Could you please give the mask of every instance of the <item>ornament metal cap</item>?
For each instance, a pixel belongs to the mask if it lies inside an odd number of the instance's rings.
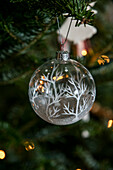
[[[69,52],[67,51],[57,51],[56,54],[56,58],[64,61],[68,61],[69,58],[70,60]]]

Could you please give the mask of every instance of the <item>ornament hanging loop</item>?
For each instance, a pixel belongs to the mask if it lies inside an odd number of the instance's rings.
[[[60,31],[60,28],[59,19],[57,15],[57,20],[58,28],[60,39],[61,48],[62,50],[62,46],[64,51],[64,46],[67,40],[71,26],[73,18],[71,18],[68,30],[66,36],[65,41],[63,43],[62,38]]]

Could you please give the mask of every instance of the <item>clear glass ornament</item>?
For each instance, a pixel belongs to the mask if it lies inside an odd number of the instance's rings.
[[[36,113],[39,116],[46,121],[53,124],[60,125],[66,125],[74,123],[80,120],[81,119],[88,113],[92,106],[94,102],[96,93],[95,84],[92,76],[88,70],[81,64],[74,60],[70,59],[69,60],[69,56],[68,52],[62,52],[62,51],[58,53],[58,60],[54,59],[45,63],[38,68],[34,73],[31,78],[29,85],[29,98],[33,109]]]

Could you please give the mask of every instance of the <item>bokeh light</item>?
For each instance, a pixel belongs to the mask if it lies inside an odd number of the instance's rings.
[[[25,147],[25,148],[27,151],[34,150],[35,146],[33,142],[29,141],[31,142],[27,141],[24,143]]]
[[[87,54],[87,50],[85,49],[81,51],[81,54],[84,56],[88,55]]]
[[[109,120],[108,123],[108,127],[107,125],[108,128],[112,127],[113,121],[113,120]]]
[[[4,159],[6,155],[4,151],[2,150],[0,150],[0,159]]]

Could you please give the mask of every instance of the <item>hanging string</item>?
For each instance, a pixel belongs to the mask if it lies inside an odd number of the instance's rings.
[[[67,33],[64,43],[62,40],[62,37],[60,32],[60,28],[59,19],[57,15],[57,21],[59,34],[60,38],[60,43],[62,48],[63,47],[64,50],[64,46],[67,40],[71,26],[73,18],[71,18],[71,19]]]
[[[60,28],[59,19],[57,15],[57,18],[58,30],[60,38],[60,44],[62,45],[63,44],[62,37],[60,32]]]

